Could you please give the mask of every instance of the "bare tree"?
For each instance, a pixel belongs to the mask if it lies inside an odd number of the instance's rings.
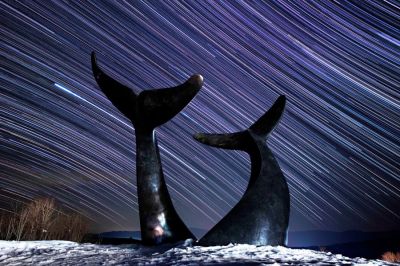
[[[15,208],[15,213],[8,215],[0,214],[0,238],[8,240],[14,239],[17,240],[43,240],[50,239],[69,240],[78,242],[81,241],[88,230],[88,221],[80,214],[74,212],[64,213],[56,205],[54,199],[46,198],[38,198],[27,204],[23,207]]]
[[[25,229],[27,224],[28,220],[30,217],[29,209],[23,209],[20,213],[17,219],[15,230],[15,237],[17,241],[20,241],[26,231]]]
[[[9,222],[4,226],[6,227],[5,238],[5,240],[11,240],[13,237],[15,231],[16,225],[16,216],[14,213],[13,215],[9,215],[8,220],[7,220],[7,216],[5,220]]]

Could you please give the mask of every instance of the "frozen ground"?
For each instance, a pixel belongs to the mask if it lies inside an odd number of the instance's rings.
[[[396,265],[376,260],[368,260],[359,258],[353,259],[329,253],[279,247],[244,245],[235,245],[207,247],[192,246],[191,239],[185,242],[174,246],[146,247],[138,245],[121,245],[117,246],[107,245],[82,244],[66,241],[0,241],[0,265],[119,265],[212,265],[216,264],[221,265],[322,265]]]

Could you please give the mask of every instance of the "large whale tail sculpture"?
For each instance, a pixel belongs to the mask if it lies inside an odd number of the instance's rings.
[[[226,245],[230,243],[239,243],[261,245],[285,245],[289,219],[290,201],[288,186],[279,166],[271,151],[266,144],[266,138],[278,123],[284,111],[286,99],[285,96],[280,96],[269,110],[252,125],[247,129],[240,132],[228,134],[209,134],[199,133],[194,135],[195,139],[204,144],[220,148],[245,151],[250,155],[251,165],[251,176],[246,191],[240,200],[226,216],[219,222],[204,236],[197,243],[204,246],[219,245]]]
[[[97,65],[95,54],[93,51],[91,57],[93,74],[100,88],[117,109],[132,121],[135,128],[136,142],[136,151],[137,185],[139,210],[142,244],[153,245],[184,240],[190,238],[195,238],[176,212],[171,199],[164,179],[158,146],[154,129],[170,120],[184,108],[194,97],[203,85],[202,75],[194,75],[181,85],[170,88],[142,91],[138,96],[129,88],[121,84],[103,72]]]

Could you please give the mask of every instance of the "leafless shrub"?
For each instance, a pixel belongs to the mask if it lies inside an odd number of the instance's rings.
[[[324,246],[320,246],[319,249],[319,251],[326,252],[327,252],[327,248]]]
[[[67,228],[66,228],[71,241],[79,242],[87,232],[88,228],[88,225],[84,218],[80,215],[75,213],[68,216],[68,219],[66,219],[67,223],[66,224]]]
[[[400,252],[396,252],[396,253],[388,251],[389,252],[385,252],[382,256],[382,259],[388,262],[390,262],[399,263],[400,261]]]
[[[71,212],[69,213],[64,212],[56,206],[54,199],[46,198],[39,198],[20,208],[16,208],[15,212],[10,214],[2,214],[0,217],[0,239],[11,240],[46,240],[50,239],[67,240],[78,242],[80,242],[88,230],[88,221],[80,214]]]

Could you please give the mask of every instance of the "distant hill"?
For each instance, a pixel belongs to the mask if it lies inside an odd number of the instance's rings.
[[[300,231],[298,232],[289,232],[288,239],[288,246],[291,247],[323,246],[327,246],[345,243],[356,242],[361,242],[370,240],[381,239],[396,239],[400,240],[400,231],[374,232],[352,231],[335,232],[333,231]]]
[[[334,232],[336,231],[300,231],[296,232],[289,232],[288,237],[288,247],[327,246],[335,245],[345,243],[360,242],[378,239],[400,239],[400,231],[374,232],[352,231]],[[141,235],[139,231],[113,231],[109,232],[105,232],[98,234],[99,237],[104,238],[130,238],[139,240],[141,239]],[[189,228],[197,237],[203,236],[206,232],[206,230],[197,228]]]
[[[134,239],[139,240],[141,239],[141,235],[140,231],[109,231],[111,232],[107,232],[99,233],[98,236],[102,238],[130,238]],[[207,231],[203,229],[195,228],[190,228],[191,232],[197,237],[200,237],[204,235]]]
[[[400,231],[374,232],[350,231],[340,232],[318,231],[309,231],[305,232],[293,232],[289,234],[289,247],[295,248],[298,247],[335,253],[350,257],[361,257],[371,259],[381,259],[382,254],[388,251],[396,252],[400,251]]]
[[[112,231],[108,232],[104,232],[97,235],[101,238],[130,238],[138,240],[142,239],[141,238],[141,233],[138,231]]]
[[[400,231],[374,232],[350,231],[339,232],[329,231],[301,231],[299,232],[289,232],[288,239],[288,247],[295,248],[305,248],[315,250],[320,250],[329,251],[335,254],[341,254],[350,257],[362,257],[372,259],[380,259],[383,253],[387,251],[400,251]],[[111,232],[104,232],[97,235],[92,235],[86,240],[91,243],[114,244],[140,243],[140,231],[113,231]],[[191,231],[199,238],[207,232],[203,229],[191,228]]]

